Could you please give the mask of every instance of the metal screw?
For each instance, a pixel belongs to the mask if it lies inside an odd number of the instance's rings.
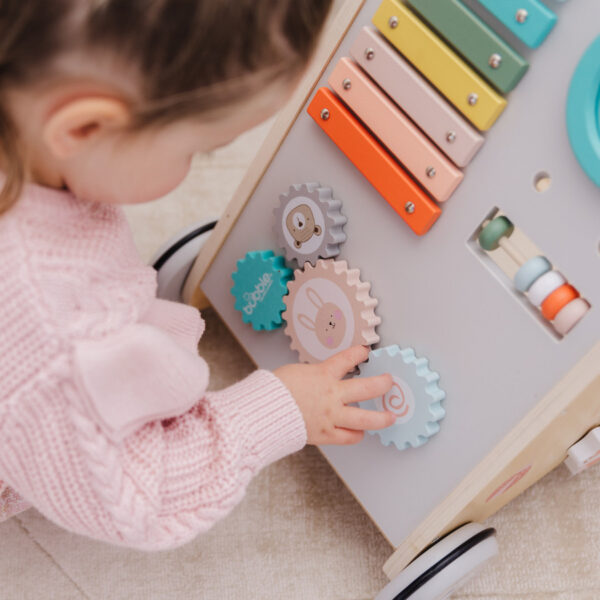
[[[368,48],[366,49],[365,50],[365,56],[367,60],[371,60],[374,58],[375,54],[375,52],[373,48]]]
[[[323,108],[320,113],[320,116],[322,120],[328,120],[330,116],[330,112],[327,108]]]
[[[414,203],[409,201],[405,205],[405,211],[409,214],[413,214],[415,210],[415,206]]]
[[[398,25],[399,23],[398,18],[397,16],[393,16],[388,20],[388,24],[390,28],[395,29]]]
[[[453,131],[448,131],[446,135],[446,138],[447,142],[452,143],[456,140],[456,133]]]
[[[436,170],[434,167],[430,166],[426,168],[426,174],[429,178],[433,178],[436,174]]]
[[[490,56],[490,57],[488,62],[491,67],[495,69],[499,68],[502,62],[502,57],[499,53],[495,53]]]
[[[470,93],[467,99],[469,105],[474,106],[478,101],[478,95],[475,93]]]
[[[518,9],[515,16],[517,22],[519,23],[523,23],[527,20],[528,16],[528,11],[524,9]]]
[[[351,88],[351,81],[349,78],[345,78],[342,83],[343,89],[348,90]]]

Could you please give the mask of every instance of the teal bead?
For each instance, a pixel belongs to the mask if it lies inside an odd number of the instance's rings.
[[[486,225],[479,234],[478,240],[481,247],[488,252],[498,248],[498,242],[504,237],[510,237],[514,230],[514,226],[508,218],[504,216],[500,216],[495,218]]]
[[[536,256],[525,262],[519,269],[515,275],[514,280],[515,287],[521,292],[524,293],[528,291],[537,279],[546,273],[552,270],[552,266],[548,259],[542,256]]]

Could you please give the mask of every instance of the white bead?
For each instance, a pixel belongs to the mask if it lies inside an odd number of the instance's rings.
[[[565,279],[558,271],[549,271],[537,279],[530,288],[528,292],[528,297],[531,303],[537,307],[540,307],[544,300],[554,291],[566,283]]]
[[[553,325],[557,332],[562,335],[566,335],[581,319],[587,312],[591,306],[586,301],[581,298],[576,298],[563,307],[556,316],[553,322]]]

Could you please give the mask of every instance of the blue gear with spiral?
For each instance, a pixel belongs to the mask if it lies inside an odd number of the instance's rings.
[[[281,315],[285,308],[283,297],[288,293],[287,284],[293,277],[293,271],[286,267],[284,258],[275,254],[270,250],[248,252],[245,257],[237,261],[237,270],[231,275],[234,282],[231,292],[235,298],[235,309],[242,313],[242,318],[245,323],[250,323],[255,330],[273,330],[281,326],[283,322]]]
[[[360,407],[372,410],[389,410],[395,414],[397,419],[395,424],[385,429],[368,433],[380,435],[382,444],[387,446],[392,442],[400,451],[409,447],[417,448],[425,443],[440,430],[439,422],[445,415],[445,410],[441,404],[445,397],[445,392],[438,386],[439,374],[429,368],[429,364],[426,358],[416,356],[412,348],[401,349],[397,344],[371,351],[367,362],[360,366],[360,377],[368,377],[390,372],[394,380],[393,388],[384,396],[360,403]]]

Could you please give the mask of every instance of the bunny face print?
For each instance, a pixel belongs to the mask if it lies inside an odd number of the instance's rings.
[[[369,345],[377,342],[379,338],[375,332],[375,328],[380,322],[374,311],[377,301],[369,295],[370,284],[361,282],[358,269],[348,269],[346,261],[319,260],[315,266],[305,262],[304,268],[295,270],[293,280],[288,283],[288,293],[283,299],[286,309],[282,316],[287,325],[285,332],[291,339],[291,348],[297,350],[301,361],[308,362],[319,362],[342,350],[358,344]]]
[[[316,290],[312,287],[306,288],[306,295],[309,301],[318,309],[314,320],[305,314],[300,314],[298,320],[300,324],[310,331],[313,331],[322,345],[328,348],[335,349],[339,347],[343,340],[346,332],[346,318],[341,308],[336,304],[332,302],[324,302]]]
[[[310,280],[300,289],[295,301],[293,318],[297,335],[300,342],[318,362],[343,349],[351,346],[354,333],[354,318],[351,304],[343,289],[330,280],[323,278],[315,278]]]

